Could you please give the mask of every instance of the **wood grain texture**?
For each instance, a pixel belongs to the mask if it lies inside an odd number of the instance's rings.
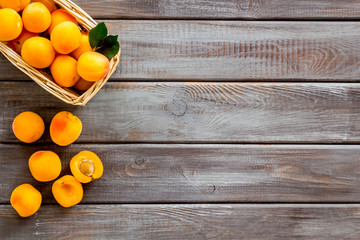
[[[42,206],[37,214],[27,219],[22,219],[16,215],[10,206],[0,206],[0,238],[5,239],[136,239],[176,239],[262,239],[277,240],[302,239],[335,240],[339,239],[356,240],[360,238],[360,205],[226,205],[98,205],[78,206],[66,209],[55,206]]]
[[[29,183],[33,185],[43,194],[43,202],[48,203],[54,202],[51,190],[52,183],[39,183],[32,178],[27,163],[28,159],[35,151],[44,150],[50,150],[58,153],[62,161],[62,175],[69,174],[69,162],[72,157],[82,150],[89,150],[94,152],[102,159],[104,166],[104,173],[101,179],[84,185],[85,191],[82,203],[138,203],[203,202],[359,202],[360,196],[360,146],[346,145],[151,145],[103,145],[99,144],[91,145],[76,144],[65,148],[56,147],[52,144],[29,146],[10,144],[0,144],[0,163],[3,172],[0,176],[0,203],[9,203],[11,192],[17,186],[23,183]]]
[[[269,81],[359,81],[360,71],[360,49],[357,45],[360,41],[360,22],[261,22],[223,21],[122,21],[107,21],[111,34],[118,34],[122,47],[121,63],[111,80],[152,80],[191,81]],[[5,58],[1,56],[0,63],[0,80],[23,80],[28,78],[14,67],[10,65]]]
[[[73,0],[77,4],[93,17],[98,18],[120,18],[143,19],[339,19],[360,19],[360,11],[359,2],[355,0],[338,1],[334,0],[305,0],[299,1],[277,0],[200,0],[139,0],[135,1],[131,0],[113,0],[109,1],[97,0]]]
[[[355,83],[350,84],[332,83],[173,83],[108,83],[85,108],[67,105],[51,95],[32,82],[0,82],[0,105],[4,107],[0,114],[0,142],[18,142],[11,130],[11,124],[16,115],[27,110],[36,112],[42,116],[48,126],[53,116],[60,111],[71,111],[83,121],[83,131],[77,142],[111,143],[136,142],[215,143],[219,142],[228,143],[360,143],[360,126],[357,122],[360,118],[360,85]],[[47,131],[40,141],[47,142],[51,141]]]

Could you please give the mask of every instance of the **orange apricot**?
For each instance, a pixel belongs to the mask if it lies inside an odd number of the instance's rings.
[[[45,125],[43,119],[37,114],[33,112],[27,111],[28,112],[23,112],[16,116],[12,124],[12,129],[16,137],[21,141],[27,143],[31,143],[37,141],[43,134],[45,129]]]
[[[55,59],[50,67],[51,73],[55,81],[59,86],[64,87],[72,87],[80,78],[79,74],[77,72],[77,61],[73,58],[67,55],[58,55]]]
[[[40,69],[49,67],[53,61],[55,57],[55,51],[50,41],[47,39],[43,37],[32,37],[24,42],[24,43],[21,50],[21,55],[24,60],[30,65],[36,68],[40,68]]]
[[[73,24],[78,25],[77,21],[76,21],[75,17],[74,17],[64,9],[59,9],[55,11],[51,14],[51,24],[48,30],[50,34],[57,25],[63,22],[69,21],[75,23]]]
[[[81,92],[83,92],[89,89],[94,83],[95,82],[90,82],[85,80],[81,78],[73,87],[80,91]]]
[[[25,29],[26,29],[31,32],[38,33],[39,33],[43,32],[47,30],[51,23],[51,15],[49,11],[44,4],[43,4],[39,2],[35,2],[30,4],[23,10],[22,17]]]
[[[19,54],[21,54],[21,49],[24,42],[29,39],[33,37],[39,36],[39,34],[30,32],[25,29],[23,29],[22,33],[15,39],[9,42],[8,41],[8,46],[13,49],[13,50]]]
[[[73,175],[79,182],[83,183],[87,183],[101,177],[103,173],[103,165],[100,159],[95,153],[88,151],[81,151],[71,159],[70,164],[70,168]]]
[[[68,21],[67,21],[60,23],[56,26],[55,27],[51,33],[50,37],[52,45],[58,53],[65,54],[69,54],[80,46],[81,34],[81,33],[77,25],[72,22]]]
[[[66,146],[76,141],[76,139],[80,136],[82,129],[82,123],[80,119],[72,114],[72,113],[65,111],[56,114],[52,120],[50,126],[50,135],[53,142],[60,146]]]
[[[57,8],[55,4],[52,0],[31,0],[32,4],[34,2],[39,2],[45,5],[49,11],[50,13],[54,12]]]
[[[71,54],[74,58],[78,60],[83,53],[87,52],[92,51],[92,49],[89,42],[89,38],[88,33],[82,33],[81,37],[80,46],[74,51]]]
[[[3,8],[10,8],[16,11],[17,12],[22,11],[29,3],[30,5],[30,0],[0,0],[0,6]]]
[[[79,57],[78,63],[77,70],[80,76],[85,80],[93,82],[96,81],[103,79],[109,71],[110,67],[110,64],[108,59],[103,55],[97,52],[87,52],[83,54]]]
[[[61,171],[61,161],[58,155],[55,153],[51,151],[38,151],[31,155],[31,156],[28,163],[30,171],[33,177],[38,181],[42,182],[46,182],[54,180],[60,175]]]
[[[40,192],[31,185],[29,184],[22,184],[14,189],[11,195],[10,202],[12,206],[17,212],[21,217],[28,217],[32,215],[37,212],[41,205],[42,200],[42,196]]]
[[[20,16],[15,10],[8,8],[3,8],[5,9],[0,9],[0,41],[10,41],[16,38],[21,34],[23,27],[23,23]]]
[[[61,206],[66,207],[70,207],[80,203],[83,197],[83,188],[81,184],[77,179],[70,175],[65,175],[59,179],[54,182],[52,186],[52,192],[55,199]]]

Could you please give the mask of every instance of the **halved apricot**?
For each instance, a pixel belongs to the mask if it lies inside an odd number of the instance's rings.
[[[28,217],[32,215],[37,212],[41,205],[42,200],[42,196],[40,192],[31,185],[29,184],[22,184],[14,189],[11,195],[10,202],[12,206],[18,213],[21,217]]]
[[[81,151],[71,159],[70,164],[70,168],[72,173],[77,180],[82,183],[87,183],[101,177],[103,173],[103,165],[100,159],[95,153],[88,151]]]
[[[52,192],[55,199],[61,206],[66,207],[70,207],[80,203],[83,197],[83,188],[81,184],[77,179],[70,175],[65,175],[59,179],[54,182],[52,188]]]
[[[29,168],[32,175],[37,181],[46,182],[51,181],[55,179],[60,175],[61,171],[61,161],[58,155],[55,153],[51,151],[38,151],[33,154],[30,156],[28,164],[29,164]]]
[[[50,135],[53,142],[60,146],[66,146],[76,141],[76,139],[80,136],[82,129],[82,123],[80,119],[75,116],[71,113],[66,111],[62,111],[55,115],[51,122],[50,127]]]

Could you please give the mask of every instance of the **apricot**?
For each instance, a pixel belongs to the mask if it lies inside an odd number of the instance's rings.
[[[30,5],[30,0],[0,0],[0,6],[3,8],[10,8],[16,11],[17,12],[22,11],[29,3]]]
[[[77,70],[79,74],[84,80],[93,82],[96,81],[103,79],[109,71],[110,68],[110,64],[108,59],[103,55],[97,52],[87,52],[83,54],[79,57],[78,63]]]
[[[57,25],[63,22],[69,21],[74,23],[75,25],[79,25],[78,24],[75,18],[69,13],[65,10],[63,9],[59,9],[55,11],[51,14],[51,24],[48,30],[50,34]]]
[[[42,200],[42,196],[40,192],[31,185],[29,184],[22,184],[14,189],[11,195],[10,202],[12,206],[17,212],[21,217],[28,217],[32,215],[37,212],[41,205]]]
[[[82,130],[82,123],[80,119],[72,114],[72,113],[65,111],[56,114],[52,120],[50,126],[50,135],[53,142],[60,146],[66,146],[76,141],[77,138],[79,137]]]
[[[66,207],[70,207],[80,203],[83,197],[83,188],[81,184],[77,179],[70,175],[65,175],[59,179],[54,182],[52,186],[52,192],[55,199],[61,206]]]
[[[8,8],[3,8],[5,9],[0,9],[0,41],[10,41],[16,38],[21,34],[23,27],[23,25],[22,20],[20,16],[15,10]]]
[[[81,34],[81,33],[77,25],[72,22],[68,21],[60,23],[52,30],[50,37],[53,46],[58,53],[65,54],[69,54],[80,46]]]
[[[49,11],[50,13],[54,12],[57,8],[55,4],[52,0],[31,0],[31,2],[39,2],[45,5]]]
[[[83,53],[92,51],[92,49],[89,42],[89,38],[88,33],[82,33],[81,37],[80,46],[74,51],[71,54],[74,58],[78,60]]]
[[[87,183],[101,177],[103,173],[103,165],[100,159],[95,153],[88,151],[81,151],[71,159],[70,164],[70,168],[73,175],[79,182],[83,183]]]
[[[12,129],[16,137],[21,141],[27,143],[31,143],[37,141],[43,134],[45,129],[45,125],[43,119],[37,114],[33,112],[27,111],[23,112],[16,116],[12,124]]]
[[[38,151],[33,154],[30,156],[28,164],[29,164],[29,168],[32,175],[36,180],[42,182],[46,182],[51,181],[55,179],[60,175],[61,171],[61,161],[58,155],[55,153],[51,151]]]
[[[49,11],[44,4],[43,4],[39,2],[35,2],[30,4],[23,10],[22,17],[25,29],[26,29],[31,32],[38,33],[39,33],[43,32],[47,30],[51,23],[51,15]]]
[[[23,43],[27,40],[33,37],[39,36],[39,34],[30,32],[25,29],[23,29],[22,33],[15,39],[9,42],[8,41],[8,46],[13,49],[13,50],[19,54],[21,54],[21,51]]]
[[[36,68],[40,69],[49,67],[53,61],[55,57],[55,51],[50,41],[47,39],[43,37],[32,37],[24,42],[24,43],[21,50],[21,55],[24,60],[30,65]]]
[[[94,83],[95,82],[90,82],[85,80],[81,78],[73,87],[80,91],[81,92],[83,92],[89,89]]]
[[[73,58],[67,55],[58,55],[55,59],[50,67],[51,73],[55,81],[59,86],[64,87],[72,87],[80,78],[79,74],[77,72],[77,61]]]

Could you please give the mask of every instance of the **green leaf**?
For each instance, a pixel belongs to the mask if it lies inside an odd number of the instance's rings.
[[[101,41],[99,48],[100,46],[100,48],[105,47],[111,47],[116,44],[118,37],[118,35],[110,35],[106,37]]]
[[[90,30],[89,34],[89,38],[90,46],[93,48],[99,47],[100,44],[103,39],[107,36],[108,32],[107,28],[104,22],[100,22],[102,23],[97,24],[97,26]]]
[[[116,41],[116,43],[114,45],[105,47],[101,47],[96,50],[96,52],[98,52],[102,54],[108,58],[109,59],[113,58],[118,52],[120,48],[120,45],[118,41]]]

